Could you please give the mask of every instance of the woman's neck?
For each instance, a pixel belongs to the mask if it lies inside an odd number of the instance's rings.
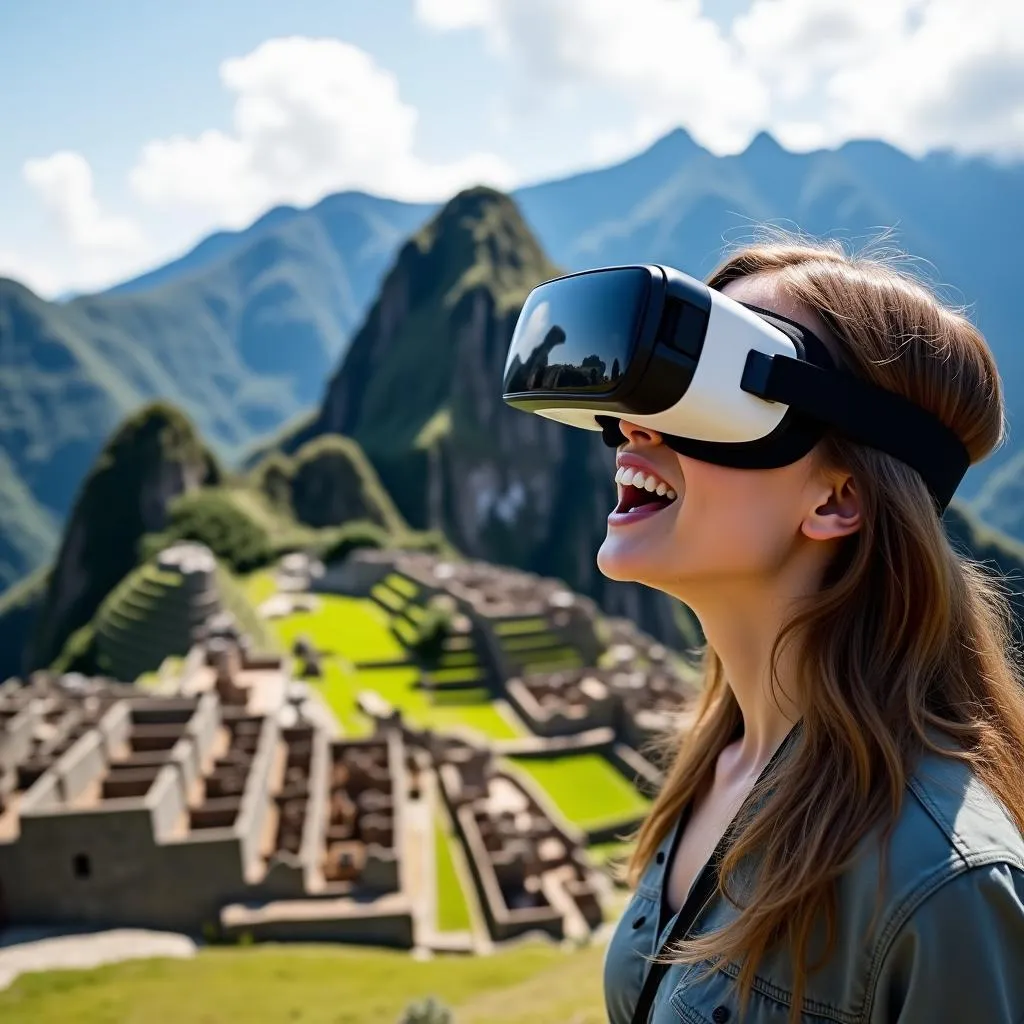
[[[743,718],[743,736],[730,749],[731,775],[758,774],[801,716],[797,666],[799,642],[795,637],[779,650],[776,666],[776,680],[773,688],[771,677],[771,656],[774,643],[793,608],[794,596],[775,593],[742,595],[732,592],[718,601],[707,598],[694,608],[709,644],[721,662],[725,680],[732,690]]]

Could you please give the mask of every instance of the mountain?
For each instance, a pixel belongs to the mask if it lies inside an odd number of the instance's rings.
[[[1024,451],[1019,450],[1013,456],[988,477],[979,495],[973,503],[974,509],[986,522],[1020,540],[1024,540]]]
[[[1024,425],[1024,350],[1017,342],[1017,243],[1024,230],[1024,163],[1001,165],[939,152],[917,159],[878,141],[852,141],[835,150],[788,153],[768,133],[761,133],[737,156],[716,157],[701,148],[684,132],[677,129],[638,156],[615,167],[515,191],[516,202],[553,261],[570,268],[637,262],[663,262],[703,277],[717,264],[724,245],[750,240],[757,224],[775,224],[818,236],[836,236],[862,247],[888,228],[894,229],[886,244],[913,254],[911,267],[957,305],[965,304],[993,347],[1005,381],[1010,424]],[[1013,454],[1013,444],[969,472],[961,495],[976,495],[988,476]]]
[[[121,426],[110,439],[82,487],[71,514],[40,606],[28,655],[32,666],[52,663],[72,635],[91,620],[104,597],[139,561],[139,544],[144,535],[164,529],[169,508],[174,498],[220,480],[220,470],[187,418],[179,411],[161,402],[144,407]]]
[[[606,512],[614,501],[613,456],[597,436],[512,410],[499,399],[507,343],[522,302],[533,284],[558,274],[509,197],[480,187],[459,194],[403,246],[363,324],[329,383],[319,408],[290,428],[244,479],[222,472],[186,417],[163,404],[149,406],[117,429],[79,494],[56,565],[0,597],[0,664],[5,670],[22,637],[33,635],[33,647],[22,665],[87,663],[93,619],[103,600],[138,563],[177,538],[206,542],[229,568],[244,572],[296,547],[341,551],[360,544],[398,543],[437,548],[443,535],[466,555],[557,576],[595,598],[611,614],[628,616],[662,639],[681,646],[700,642],[696,623],[679,604],[650,589],[608,581],[596,570],[595,553],[603,537]],[[956,545],[1010,575],[1018,619],[1024,623],[1024,547],[982,525],[973,512],[957,504],[946,515],[947,528]]]
[[[321,396],[324,380],[338,363],[405,239],[439,209],[431,204],[405,204],[360,193],[342,193],[304,210],[278,206],[244,231],[217,233],[177,260],[98,295],[49,304],[12,282],[0,281],[0,381],[0,489],[11,498],[0,534],[0,588],[44,563],[83,476],[111,430],[144,402],[159,396],[184,410],[223,460],[232,461],[267,447],[261,437],[294,434]],[[1024,165],[1001,166],[938,152],[916,160],[883,143],[864,141],[810,153],[790,154],[764,133],[738,155],[716,158],[679,129],[618,165],[520,189],[512,195],[524,219],[553,263],[568,270],[609,263],[662,261],[702,275],[715,264],[725,243],[747,239],[758,222],[766,221],[863,242],[894,225],[894,243],[919,256],[918,270],[947,284],[952,298],[971,301],[973,315],[994,346],[1005,380],[1011,427],[1024,423],[1024,352],[1016,342],[1016,242],[1024,230]],[[985,493],[984,513],[1023,536],[1011,485]],[[1014,443],[969,473],[961,494],[971,499],[1016,452]]]
[[[15,282],[0,280],[0,477],[6,512],[0,534],[0,591],[52,555],[61,526],[86,471],[110,432],[127,416],[157,396],[185,410],[221,456],[230,459],[256,438],[282,425],[315,402],[397,246],[419,222],[422,208],[355,194],[332,196],[307,211],[281,210],[268,215],[246,232],[209,239],[180,261],[103,294],[50,304]]]
[[[182,256],[152,270],[107,289],[105,295],[146,292],[154,287],[191,278],[239,254],[264,237],[286,229],[294,221],[314,222],[324,231],[347,263],[353,293],[368,299],[379,283],[380,259],[387,260],[406,237],[427,218],[434,208],[433,204],[408,203],[354,191],[329,195],[306,210],[284,205],[274,207],[243,230],[214,232]]]
[[[982,522],[972,508],[960,503],[954,503],[947,510],[944,516],[946,531],[954,545],[960,552],[1004,577],[1004,591],[1010,602],[1017,628],[1016,644],[1019,653],[1024,642],[1024,544]]]
[[[403,247],[364,323],[327,388],[318,414],[282,442],[285,452],[307,447],[311,438],[343,435],[356,440],[412,528],[439,530],[464,554],[563,578],[572,587],[597,598],[610,613],[635,615],[661,637],[679,642],[694,640],[691,623],[664,596],[638,586],[614,583],[599,575],[593,560],[614,498],[614,457],[595,434],[574,430],[509,409],[499,398],[507,343],[524,299],[534,285],[560,272],[545,255],[511,198],[484,187],[461,192]]]
[[[557,273],[510,198],[482,187],[459,194],[403,248],[367,318],[330,383],[318,413],[283,441],[285,452],[309,446],[311,438],[341,435],[354,439],[367,454],[402,513],[413,528],[441,530],[464,554],[561,577],[574,589],[595,597],[608,613],[630,615],[652,633],[675,644],[696,642],[696,626],[675,602],[642,587],[611,582],[596,570],[595,554],[605,533],[604,518],[614,502],[613,455],[593,432],[576,431],[508,408],[499,397],[507,345],[523,299],[534,284]],[[951,536],[963,547],[1013,573],[1024,569],[1024,548],[985,528],[958,504],[947,516]],[[1024,599],[1017,612],[1024,618]]]

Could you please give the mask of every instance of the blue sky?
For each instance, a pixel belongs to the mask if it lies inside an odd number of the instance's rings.
[[[620,160],[680,124],[712,152],[737,152],[758,130],[769,129],[791,150],[838,145],[851,136],[884,138],[915,154],[940,146],[1016,160],[1024,150],[1024,16],[1017,0],[972,0],[970,22],[963,21],[964,0],[648,0],[302,0],[288,5],[268,0],[190,0],[161,6],[126,0],[0,0],[0,54],[5,102],[0,107],[0,273],[17,278],[45,295],[104,286],[176,255],[219,226],[242,227],[275,202],[311,203],[328,192],[355,187],[403,198],[441,198],[476,180],[509,187]]]

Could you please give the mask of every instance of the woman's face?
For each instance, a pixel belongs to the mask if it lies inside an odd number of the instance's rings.
[[[678,454],[666,445],[657,432],[622,419],[619,424],[627,442],[618,451],[617,466],[633,484],[617,484],[620,506],[625,495],[635,504],[639,495],[626,487],[639,485],[652,494],[650,504],[636,512],[610,514],[606,538],[598,553],[598,567],[608,578],[640,582],[690,601],[712,586],[719,591],[731,584],[771,582],[813,540],[822,539],[819,509],[829,502],[834,480],[825,476],[813,452],[790,466],[766,470],[733,469],[703,462]],[[827,329],[814,312],[787,299],[768,274],[736,280],[723,288],[724,295],[788,316],[824,338]]]

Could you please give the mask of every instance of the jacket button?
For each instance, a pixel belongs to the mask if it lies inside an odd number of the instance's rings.
[[[663,863],[665,859],[665,855],[664,851],[659,851],[656,856],[656,861],[659,865]]]
[[[632,927],[635,929],[642,927],[646,920],[646,915],[641,915],[632,923]]]
[[[712,1020],[717,1024],[724,1024],[730,1018],[730,1011],[725,1005],[720,1005],[715,1007],[712,1013]]]

